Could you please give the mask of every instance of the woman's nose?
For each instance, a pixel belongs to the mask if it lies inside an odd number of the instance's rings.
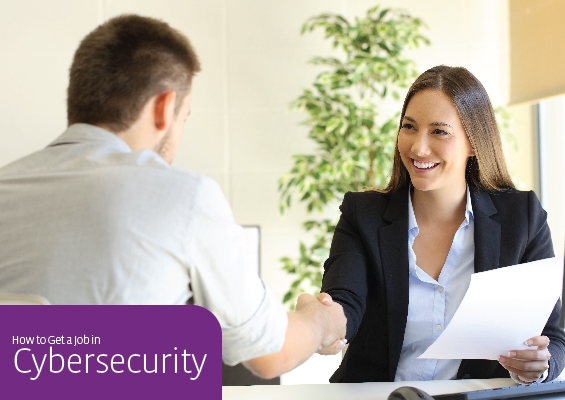
[[[429,146],[426,135],[421,133],[418,133],[415,137],[414,143],[412,144],[411,151],[413,154],[419,157],[424,157],[428,155],[429,155],[430,151]]]

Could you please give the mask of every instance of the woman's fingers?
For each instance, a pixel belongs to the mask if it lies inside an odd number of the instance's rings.
[[[537,336],[526,341],[525,344],[529,346],[537,346],[540,350],[548,347],[548,346],[550,342],[549,338],[546,336]]]
[[[548,360],[539,360],[531,361],[521,360],[499,356],[499,361],[505,368],[509,367],[519,371],[526,372],[539,372],[540,376],[545,370],[549,368]]]
[[[533,382],[539,379],[543,374],[545,370],[549,368],[547,361],[524,361],[512,359],[510,358],[500,357],[499,361],[504,368],[510,372],[516,374],[522,380],[528,382]]]
[[[510,372],[515,374],[524,381],[531,382],[538,380],[549,367],[549,360],[551,356],[548,350],[549,338],[545,336],[537,336],[526,341],[525,344],[532,347],[536,346],[536,349],[528,350],[510,350],[506,356],[500,356],[499,361],[503,367]]]
[[[499,357],[499,361],[504,368],[515,374],[524,381],[530,382],[537,381],[549,367],[549,360],[551,356],[548,350],[544,349],[545,350],[531,350],[511,351],[508,353],[508,357],[502,356]]]
[[[531,360],[546,361],[550,359],[551,355],[547,349],[541,350],[517,350],[508,352],[507,357],[520,360]]]
[[[316,297],[320,302],[326,305],[330,305],[333,301],[330,295],[326,293],[323,292],[316,296]]]
[[[346,339],[339,339],[327,346],[322,347],[321,345],[317,352],[317,353],[323,355],[334,355],[339,353],[344,348],[347,341]]]

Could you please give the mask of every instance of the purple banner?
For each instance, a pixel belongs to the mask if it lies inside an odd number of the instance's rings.
[[[221,331],[217,319],[206,309],[196,306],[0,306],[0,365],[1,397],[7,399],[33,399],[46,398],[69,399],[221,399]]]

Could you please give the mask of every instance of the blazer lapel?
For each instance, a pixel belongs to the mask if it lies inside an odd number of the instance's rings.
[[[475,250],[474,265],[475,272],[481,272],[498,268],[499,264],[500,252],[501,228],[500,224],[490,218],[493,215],[498,213],[488,193],[483,191],[479,191],[476,187],[471,187],[471,200],[473,209]]]
[[[390,201],[383,217],[384,220],[391,223],[379,229],[379,244],[386,291],[389,358],[389,379],[393,382],[400,356],[406,324],[408,311],[409,293],[408,237],[408,188],[397,191],[391,195]]]

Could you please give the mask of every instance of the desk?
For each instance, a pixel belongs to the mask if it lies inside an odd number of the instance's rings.
[[[410,382],[348,383],[322,384],[267,386],[235,386],[222,388],[222,400],[229,400],[346,400],[376,400],[387,399],[388,395],[395,389],[402,386],[412,386],[417,387],[432,395],[513,386],[517,384],[509,377],[499,379],[469,380],[427,381]]]

